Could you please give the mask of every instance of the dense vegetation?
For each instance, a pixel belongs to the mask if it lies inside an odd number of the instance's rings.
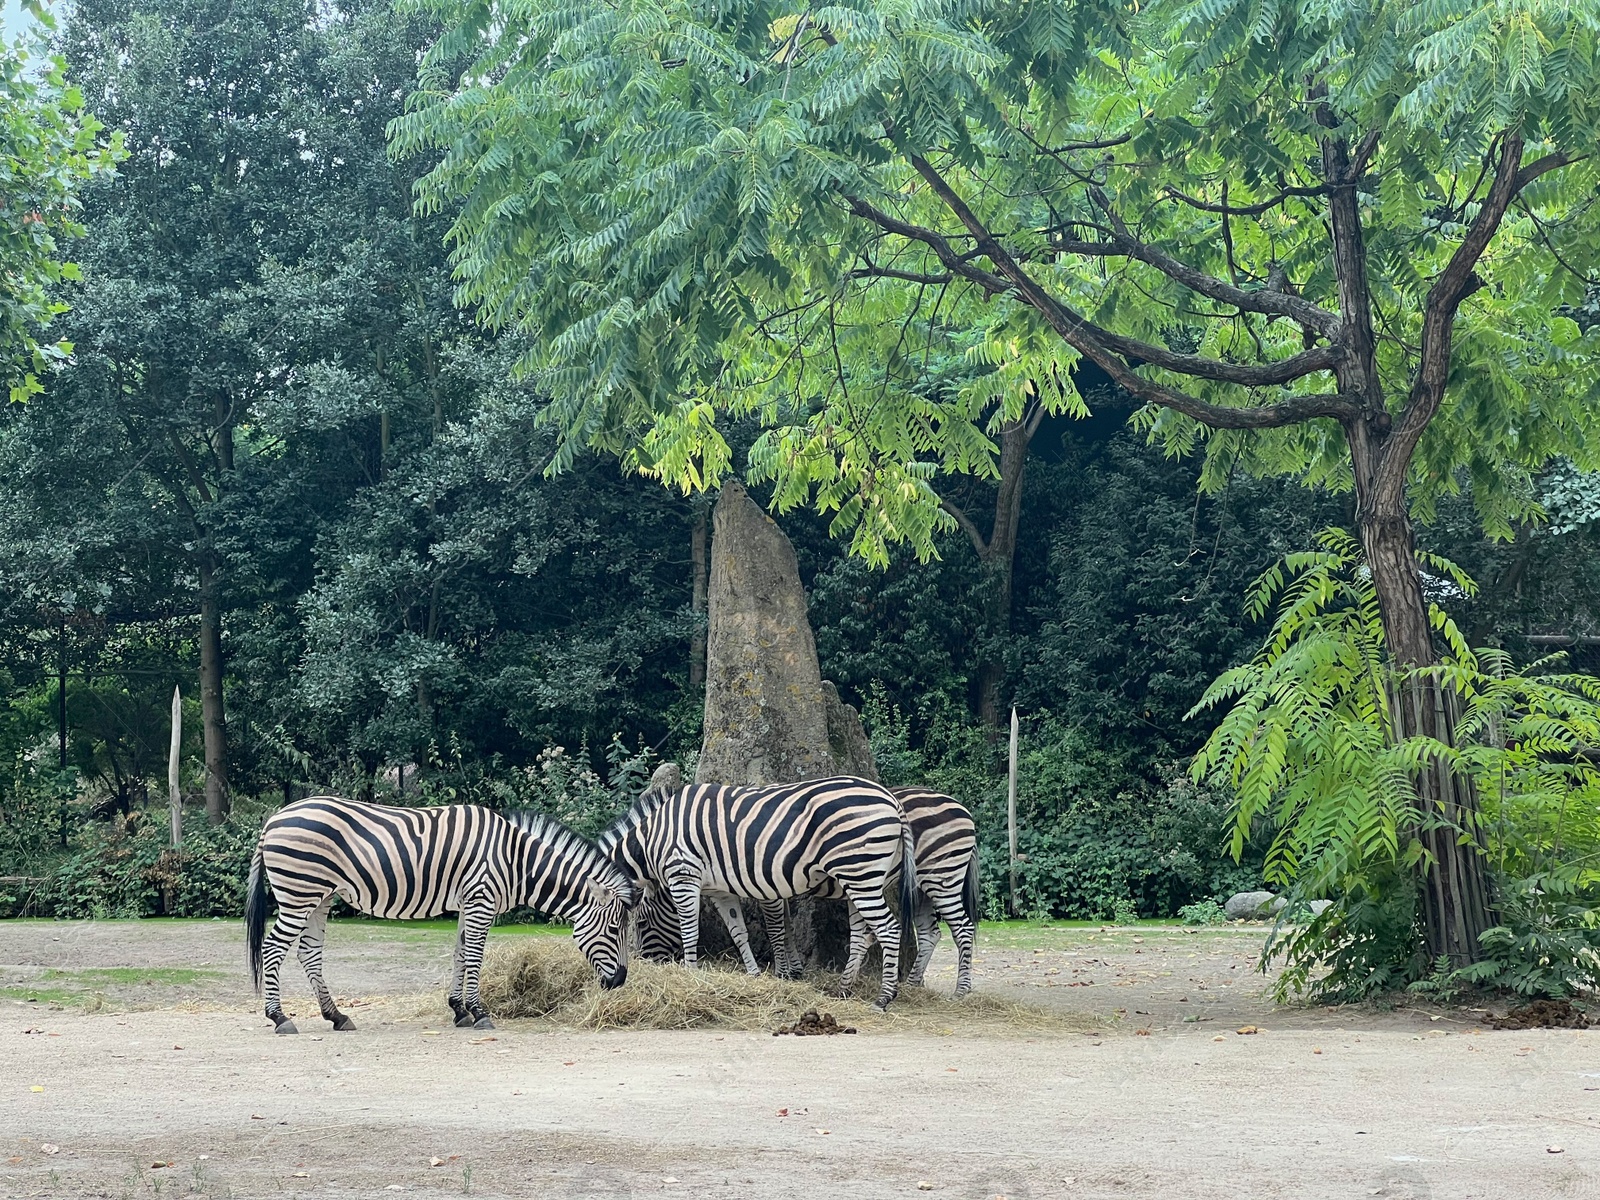
[[[323,789],[414,803],[534,804],[592,830],[636,793],[656,760],[693,757],[701,732],[692,546],[708,483],[737,471],[770,502],[799,551],[824,671],[862,710],[887,780],[942,785],[979,814],[987,908],[1007,906],[1001,713],[1023,713],[1021,912],[1059,916],[1161,915],[1259,883],[1347,901],[1288,950],[1303,985],[1328,961],[1340,996],[1425,978],[1409,775],[1439,744],[1380,715],[1386,663],[1444,663],[1500,757],[1461,751],[1492,823],[1502,946],[1535,937],[1546,959],[1591,958],[1600,813],[1594,779],[1540,759],[1591,753],[1582,680],[1600,624],[1600,486],[1594,473],[1600,238],[1591,210],[1595,30],[1561,11],[1536,16],[1548,56],[1539,83],[1497,66],[1468,105],[1461,63],[1437,50],[1460,14],[1412,18],[1379,3],[1341,41],[1350,6],[1274,6],[1279,33],[1252,38],[1233,6],[1034,5],[1013,23],[998,4],[792,12],[782,6],[565,5],[392,7],[386,0],[77,0],[56,39],[59,68],[6,94],[53,113],[56,201],[78,267],[38,240],[26,310],[7,313],[13,396],[0,416],[0,870],[0,912],[232,914],[256,821],[283,799]],[[182,856],[165,853],[168,706],[184,691],[183,787],[192,808]],[[1365,223],[1370,346],[1323,319],[1350,303],[1356,276],[1336,263],[1351,220]],[[1584,982],[1583,970],[1517,976],[1510,949],[1475,977],[1549,992]],[[1511,182],[1469,273],[1439,299],[1500,178]],[[1383,135],[1342,149],[1348,180],[1319,191],[1340,123]],[[1285,754],[1262,766],[1252,737],[1272,692]],[[1478,49],[1502,67],[1520,52],[1493,20]],[[1320,219],[1315,204],[1361,190],[1361,215]],[[1320,752],[1332,730],[1349,734],[1331,784]],[[1431,560],[1390,560],[1412,524]],[[1330,53],[1342,64],[1309,101],[1304,81]],[[1389,428],[1416,420],[1404,454],[1383,450]],[[1359,809],[1361,837],[1328,833]],[[1188,275],[1150,248],[1181,247]]]

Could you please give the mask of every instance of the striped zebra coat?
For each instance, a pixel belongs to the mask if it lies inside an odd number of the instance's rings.
[[[966,807],[948,795],[923,789],[899,788],[890,791],[900,803],[912,833],[918,890],[914,911],[919,952],[905,982],[920,986],[938,942],[940,919],[949,925],[958,951],[956,997],[967,994],[972,988],[972,961],[979,902],[976,826]],[[681,951],[676,919],[665,923],[657,912],[641,909],[639,937],[641,956],[664,961],[678,957]],[[786,904],[761,904],[764,923],[777,957],[776,968],[781,976],[798,977],[802,965],[793,950],[786,926]],[[845,977],[846,985],[854,985],[874,935],[852,907],[850,952]],[[811,894],[825,898],[846,899],[845,891],[830,879]]]
[[[917,878],[910,854],[910,831],[893,796],[878,785],[850,776],[768,787],[695,785],[670,793],[647,793],[599,839],[599,846],[646,887],[641,907],[645,929],[676,917],[686,967],[696,968],[701,894],[707,893],[727,922],[749,973],[758,974],[739,900],[746,897],[761,902],[764,911],[834,880],[885,948],[878,1007],[884,1007],[897,995],[900,922],[887,900],[886,890],[894,875],[901,875],[902,912],[911,913]]]
[[[632,879],[581,836],[543,815],[522,812],[501,814],[475,805],[401,809],[323,796],[285,805],[264,824],[252,864],[246,905],[247,966],[277,1033],[297,1033],[280,1004],[279,971],[288,952],[295,944],[325,1018],[339,1031],[355,1028],[348,1016],[338,1010],[322,976],[321,959],[328,912],[336,895],[367,915],[414,920],[458,911],[460,920],[449,1001],[459,1026],[493,1027],[477,991],[486,936],[496,914],[521,905],[573,921],[573,936],[606,987],[620,986],[626,978],[626,921],[638,893]],[[269,888],[279,908],[270,932],[266,928]]]
[[[946,794],[918,788],[890,789],[901,805],[912,834],[918,890],[914,910],[918,947],[917,956],[905,982],[920,987],[939,939],[939,920],[948,924],[957,948],[957,980],[954,994],[958,999],[972,989],[972,961],[980,900],[975,822],[966,806]],[[851,950],[844,978],[853,984],[873,938],[872,931],[851,906]],[[815,894],[833,898],[845,898],[844,892],[830,881]],[[789,946],[785,936],[771,939],[771,919],[765,911],[772,944]],[[791,962],[784,973],[798,974],[799,962]]]

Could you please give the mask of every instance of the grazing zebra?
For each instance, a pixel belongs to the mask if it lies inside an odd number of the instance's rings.
[[[895,797],[878,785],[850,776],[768,787],[689,786],[672,793],[648,792],[598,840],[601,848],[645,885],[643,937],[676,918],[686,967],[696,968],[701,894],[708,894],[724,917],[750,974],[760,973],[749,945],[739,897],[761,901],[764,910],[834,880],[885,947],[878,1007],[885,1008],[897,993],[900,922],[886,900],[886,888],[895,874],[901,875],[901,911],[910,914],[917,883],[908,830]]]
[[[573,936],[606,988],[620,986],[626,978],[625,939],[627,915],[638,895],[633,880],[585,839],[554,820],[531,812],[499,813],[474,805],[402,809],[329,797],[312,797],[286,805],[264,824],[250,871],[246,912],[247,963],[258,994],[264,991],[265,1013],[281,1035],[298,1032],[280,1005],[279,970],[294,943],[325,1018],[339,1031],[355,1029],[349,1017],[338,1010],[322,977],[321,959],[328,912],[336,895],[368,915],[396,919],[430,918],[452,910],[460,914],[449,1003],[459,1026],[494,1027],[477,991],[486,935],[496,915],[521,904],[573,921]],[[268,884],[278,903],[278,916],[267,934]]]
[[[958,955],[955,997],[965,996],[972,989],[972,960],[980,898],[975,824],[968,809],[953,797],[926,789],[898,788],[890,790],[900,803],[912,833],[918,890],[913,911],[919,949],[906,983],[920,987],[939,938],[939,919],[949,925]],[[874,936],[871,930],[851,906],[851,946],[845,977],[853,982]],[[814,894],[834,899],[845,898],[845,893],[830,882]],[[762,910],[770,932],[774,918],[782,920],[785,911]],[[786,964],[785,973],[798,975],[798,960]],[[788,946],[787,939],[780,935],[772,944]]]
[[[949,924],[958,951],[956,998],[966,995],[972,989],[972,959],[979,902],[975,825],[968,809],[950,796],[923,789],[899,788],[890,790],[899,801],[912,832],[918,891],[915,901],[914,916],[918,937],[918,954],[905,982],[920,987],[939,938],[939,919]],[[676,958],[680,952],[676,920],[663,922],[658,909],[640,907],[640,956],[662,960]],[[787,937],[785,902],[763,903],[761,909],[780,975],[797,978],[802,967]],[[852,907],[850,956],[845,978],[853,984],[874,936]],[[824,898],[843,899],[847,894],[830,879],[811,894]]]

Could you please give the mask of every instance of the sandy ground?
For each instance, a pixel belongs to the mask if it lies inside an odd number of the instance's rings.
[[[1095,1033],[1031,1037],[881,1034],[795,1040],[754,1033],[580,1032],[510,1021],[490,1036],[452,1029],[428,999],[448,970],[450,932],[365,923],[336,925],[329,935],[329,982],[351,1000],[359,1031],[335,1036],[317,1018],[302,977],[285,975],[302,1036],[274,1038],[244,982],[235,924],[0,922],[0,1196],[354,1197],[405,1193],[525,1197],[909,1197],[1264,1198],[1281,1197],[1539,1198],[1600,1196],[1600,1031],[1487,1032],[1468,1011],[1275,1010],[1252,968],[1261,931],[1001,929],[981,935],[977,986],[1076,1014]],[[947,941],[929,978],[939,988],[953,981]]]

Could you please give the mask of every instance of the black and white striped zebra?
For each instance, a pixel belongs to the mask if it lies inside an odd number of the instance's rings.
[[[949,924],[958,955],[955,995],[959,998],[972,989],[972,960],[980,900],[975,823],[966,807],[949,795],[924,789],[898,788],[890,790],[901,805],[912,834],[918,890],[914,910],[919,952],[905,982],[920,987],[939,938],[939,919]],[[638,922],[640,956],[659,961],[674,959],[682,953],[676,920],[665,921],[658,909],[641,907]],[[763,921],[774,949],[778,974],[797,978],[802,968],[787,936],[785,902],[761,904]],[[859,973],[874,934],[851,906],[851,947],[843,985],[852,986]],[[847,894],[830,879],[811,894],[824,898],[845,899]]]
[[[896,875],[901,876],[901,912],[911,913],[917,878],[910,851],[910,831],[893,796],[877,784],[851,777],[834,778],[759,788],[698,784],[670,793],[649,793],[598,839],[601,848],[645,885],[643,929],[650,930],[675,914],[686,968],[696,968],[701,894],[709,895],[726,921],[750,973],[760,972],[750,948],[739,898],[757,899],[765,911],[834,880],[885,948],[878,1007],[885,1007],[897,994],[900,921],[887,900],[887,886]]]
[[[587,840],[549,817],[526,812],[500,813],[470,804],[419,809],[382,806],[324,796],[304,799],[286,806],[265,822],[251,866],[246,909],[247,961],[253,982],[278,1033],[298,1032],[280,1006],[279,973],[285,956],[298,940],[298,952],[325,1018],[341,1031],[355,1028],[349,1017],[338,1010],[322,976],[321,959],[328,912],[336,895],[363,913],[394,920],[433,917],[452,911],[460,914],[449,1002],[458,1026],[493,1027],[479,996],[478,983],[486,937],[496,915],[521,904],[573,922],[573,935],[604,987],[619,987],[626,978],[626,923],[638,893],[633,880]],[[270,933],[266,930],[269,885],[279,909]]]
[[[973,951],[980,903],[976,829],[969,809],[949,795],[920,788],[895,788],[890,790],[900,803],[912,833],[918,890],[913,911],[919,951],[905,982],[920,987],[940,936],[939,920],[949,925],[957,950],[956,998],[971,992]],[[844,980],[853,985],[875,935],[851,905],[851,944]],[[789,947],[785,936],[771,937],[773,921],[784,914],[762,910],[773,945]],[[844,892],[830,883],[817,891],[816,895],[846,899]],[[791,956],[791,961],[780,968],[785,974],[798,975],[800,964]]]

